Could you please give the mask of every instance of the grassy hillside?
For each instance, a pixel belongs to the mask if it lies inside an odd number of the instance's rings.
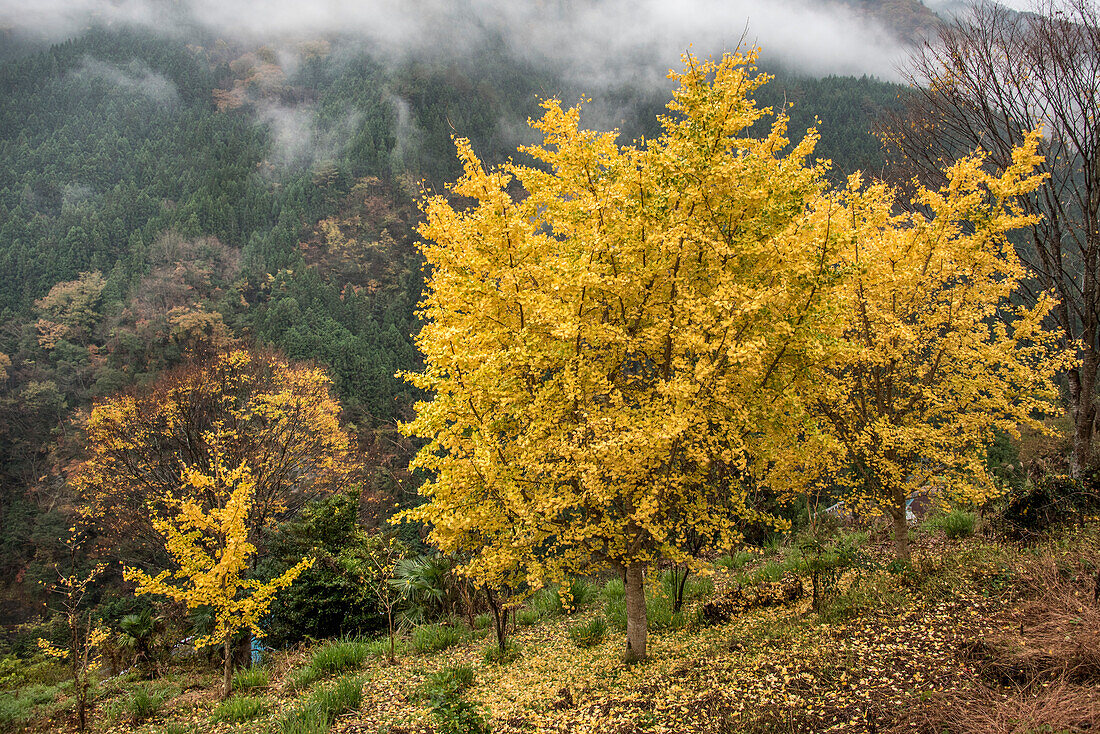
[[[270,653],[259,666],[237,672],[235,696],[224,704],[215,699],[216,673],[196,660],[177,654],[148,681],[135,670],[101,677],[96,689],[93,731],[100,732],[588,732],[889,732],[1084,732],[1100,720],[1100,609],[1094,601],[1095,560],[1100,549],[1100,525],[1065,530],[1027,548],[968,533],[975,518],[956,515],[927,522],[914,532],[917,556],[911,568],[895,567],[873,536],[861,546],[860,560],[814,610],[805,550],[787,542],[714,560],[707,576],[690,579],[684,611],[672,615],[666,585],[655,582],[649,589],[652,647],[649,661],[629,668],[621,664],[621,584],[615,580],[574,582],[575,609],[562,611],[560,595],[544,590],[519,608],[508,653],[500,660],[487,613],[475,618],[473,627],[459,619],[408,627],[398,637],[396,664],[386,662],[387,638],[334,640]],[[62,731],[69,720],[66,684],[50,684],[47,666],[29,667],[5,662],[0,714],[6,731]]]

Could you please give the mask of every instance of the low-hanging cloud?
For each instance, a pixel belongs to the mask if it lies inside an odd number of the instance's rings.
[[[124,66],[118,66],[90,57],[84,57],[82,64],[72,74],[79,77],[101,79],[124,92],[138,94],[160,104],[171,104],[178,101],[178,91],[175,84],[163,75],[156,72],[141,62],[134,61]]]
[[[323,161],[334,158],[338,153],[342,144],[359,124],[359,116],[350,110],[334,122],[323,127],[317,123],[316,112],[312,105],[289,106],[266,101],[255,104],[255,113],[258,120],[269,127],[271,135],[272,152],[269,161],[277,170],[311,168]]]
[[[488,40],[501,41],[516,55],[533,63],[552,64],[592,90],[627,83],[650,83],[660,79],[690,45],[701,55],[732,49],[741,40],[764,47],[765,57],[815,75],[869,73],[890,77],[905,48],[891,33],[843,3],[824,0],[544,0],[535,3],[510,0],[245,0],[40,0],[0,0],[0,25],[52,38],[77,32],[91,22],[135,24],[167,33],[181,33],[194,24],[219,36],[275,45],[321,36],[354,36],[385,59],[430,54],[462,55],[482,46]]]

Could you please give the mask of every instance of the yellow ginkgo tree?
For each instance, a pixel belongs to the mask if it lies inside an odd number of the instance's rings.
[[[749,95],[767,80],[752,69],[756,54],[732,54],[715,63],[687,56],[660,138],[620,147],[614,134],[582,130],[579,111],[549,100],[534,127],[545,137],[541,145],[525,149],[537,165],[512,163],[487,171],[464,139],[457,142],[465,172],[449,197],[430,197],[421,231],[429,279],[421,311],[425,324],[418,338],[426,367],[409,379],[432,395],[404,430],[428,440],[414,463],[431,477],[420,489],[428,501],[404,516],[429,523],[434,544],[465,559],[463,571],[491,588],[536,588],[600,564],[617,569],[625,579],[628,661],[646,657],[644,574],[660,560],[692,564],[688,539],[703,534],[726,546],[745,520],[768,520],[750,499],[752,480],[779,428],[798,424],[803,396],[836,334],[836,240],[830,232],[838,204],[826,195],[821,168],[807,162],[817,138],[813,133],[792,147],[786,137],[786,118],[757,107]]]
[[[243,462],[235,467],[226,466],[222,454],[216,453],[211,472],[193,468],[184,470],[180,496],[162,498],[162,503],[175,509],[172,517],[153,517],[152,524],[164,540],[165,549],[176,567],[152,576],[139,568],[124,568],[125,579],[136,583],[136,595],[156,594],[184,604],[190,609],[207,608],[213,612],[214,625],[210,632],[194,641],[196,647],[222,644],[224,651],[223,697],[228,697],[231,687],[233,638],[239,631],[247,629],[260,638],[264,635],[259,623],[278,591],[288,586],[314,562],[308,556],[278,577],[267,582],[249,578],[250,560],[257,550],[249,540],[249,515],[253,508],[256,485],[252,470]],[[222,497],[223,501],[210,507],[195,497]]]
[[[883,513],[892,519],[898,559],[909,560],[906,502],[917,491],[932,493],[944,501],[978,504],[1000,493],[986,469],[986,451],[998,430],[1018,437],[1021,426],[1043,431],[1041,417],[1054,411],[1058,395],[1052,379],[1067,359],[1041,324],[1055,303],[1042,294],[1031,308],[1019,304],[1025,273],[1007,234],[1034,221],[1014,202],[1038,186],[1036,134],[1030,134],[1005,170],[992,173],[982,153],[961,159],[945,171],[947,183],[939,190],[918,189],[911,204],[900,211],[895,192],[880,183],[864,187],[857,176],[850,180],[845,197],[846,218],[837,222],[842,267],[850,273],[839,292],[846,325],[835,361],[821,374],[822,390],[813,406],[822,432],[789,454],[792,482],[823,477],[843,490],[851,509]]]

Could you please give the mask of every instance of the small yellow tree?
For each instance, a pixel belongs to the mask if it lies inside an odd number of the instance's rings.
[[[58,579],[49,589],[59,601],[56,610],[63,615],[67,623],[69,634],[68,648],[59,647],[41,637],[37,641],[38,647],[46,656],[68,661],[74,684],[74,693],[77,709],[77,727],[79,732],[85,732],[87,725],[87,713],[93,677],[101,665],[101,647],[110,635],[106,629],[93,624],[91,613],[83,609],[83,602],[92,585],[105,569],[105,564],[99,563],[86,573],[78,572],[77,555],[86,537],[83,528],[75,526],[70,529],[70,536],[65,544],[69,552],[69,573],[63,573],[57,569]]]
[[[249,515],[253,505],[256,483],[249,467],[243,463],[234,468],[227,467],[218,452],[211,474],[192,468],[184,471],[182,497],[162,498],[166,505],[176,507],[175,517],[169,519],[154,517],[152,523],[164,540],[165,548],[178,567],[174,570],[164,570],[154,577],[132,566],[124,569],[124,578],[137,584],[136,595],[157,594],[185,604],[189,608],[210,607],[214,617],[214,629],[194,642],[197,647],[222,644],[224,649],[223,697],[228,697],[231,686],[233,637],[239,630],[248,629],[259,638],[264,635],[258,624],[278,591],[288,586],[314,562],[307,557],[278,577],[266,583],[245,577],[257,548],[248,540]],[[226,498],[219,506],[205,509],[195,496]]]
[[[1041,326],[1054,303],[1043,294],[1030,309],[1017,305],[1025,271],[1006,235],[1010,230],[1033,223],[1015,202],[1038,186],[1043,176],[1036,174],[1036,133],[1013,153],[1012,164],[999,174],[990,173],[981,153],[961,160],[945,171],[947,183],[941,190],[918,189],[913,210],[898,214],[894,192],[880,183],[864,188],[857,175],[851,179],[845,195],[847,216],[836,223],[842,243],[840,266],[851,273],[840,292],[846,323],[837,360],[823,373],[821,397],[813,403],[822,433],[788,454],[791,483],[822,476],[845,490],[848,503],[856,510],[882,512],[892,519],[898,559],[909,560],[906,500],[917,490],[932,491],[945,500],[977,504],[999,493],[985,467],[986,451],[997,429],[1017,436],[1021,425],[1042,431],[1041,416],[1054,410],[1058,395],[1052,379],[1068,357],[1055,348],[1054,337]]]

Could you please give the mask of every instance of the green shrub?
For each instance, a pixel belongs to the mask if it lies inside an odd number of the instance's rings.
[[[607,622],[603,616],[597,615],[586,623],[574,626],[569,631],[569,637],[578,647],[585,648],[591,648],[601,643],[606,635],[607,629]]]
[[[12,690],[31,685],[53,685],[61,682],[69,678],[69,672],[67,667],[64,663],[41,655],[37,655],[30,659],[21,659],[13,655],[7,655],[0,659],[0,690]]]
[[[489,734],[490,730],[486,718],[474,704],[464,698],[458,697],[443,701],[432,707],[432,713],[436,720],[436,726],[435,730],[437,734]]]
[[[314,650],[311,659],[310,666],[318,673],[323,676],[332,675],[361,667],[369,655],[368,644],[355,638],[329,642]]]
[[[407,619],[419,624],[444,617],[448,607],[448,599],[454,600],[456,589],[452,571],[453,561],[446,556],[434,555],[424,555],[414,558],[402,558],[397,565],[395,582],[402,594],[406,607],[404,612]]]
[[[490,629],[493,625],[493,616],[489,613],[483,613],[476,616],[474,622],[474,628],[477,630]]]
[[[955,509],[945,514],[930,518],[922,524],[922,529],[933,532],[940,531],[947,537],[953,539],[959,539],[972,536],[978,519],[976,513],[960,509]]]
[[[220,703],[213,711],[211,715],[211,721],[222,723],[241,723],[249,721],[262,715],[267,711],[268,701],[264,698],[252,696],[234,696]]]
[[[810,578],[813,590],[813,608],[820,613],[827,602],[836,596],[838,583],[846,571],[867,567],[867,558],[862,549],[869,537],[865,532],[847,533],[826,531],[816,534],[807,532],[798,541],[798,556],[792,555],[788,565],[796,572]]]
[[[294,670],[289,673],[284,683],[284,688],[288,691],[295,691],[305,689],[312,685],[323,676],[310,666],[305,666]]]
[[[267,539],[264,557],[259,562],[259,572],[267,578],[274,578],[306,554],[322,559],[303,572],[296,582],[276,596],[264,625],[271,645],[279,647],[308,638],[326,639],[374,628],[378,623],[379,608],[376,600],[358,573],[378,541],[358,524],[359,489],[351,488],[306,503],[293,519],[280,523]]]
[[[267,670],[260,666],[256,665],[248,668],[239,670],[233,674],[232,687],[234,691],[244,691],[267,688],[269,684],[269,676]]]
[[[420,653],[441,651],[458,643],[462,637],[459,631],[455,626],[435,624],[417,626],[413,633],[411,642],[413,649]]]

